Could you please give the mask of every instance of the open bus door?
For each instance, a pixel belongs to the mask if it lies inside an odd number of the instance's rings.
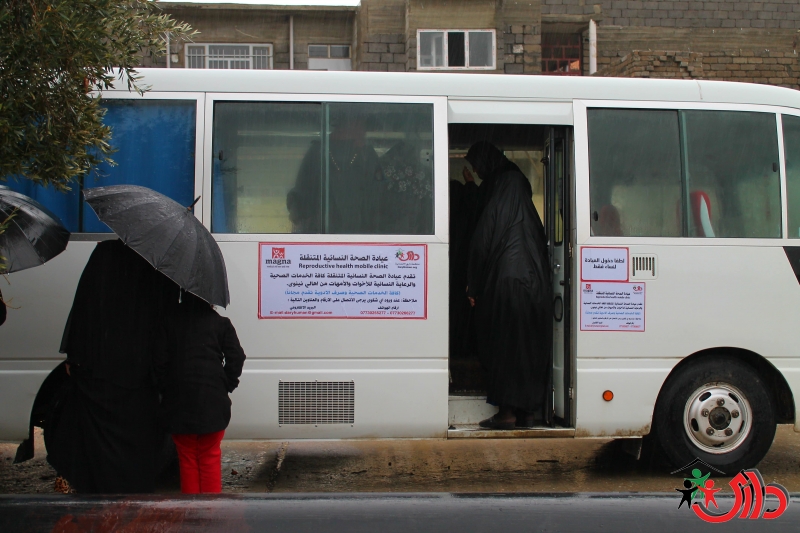
[[[570,202],[571,180],[571,129],[563,127],[550,127],[545,141],[544,154],[545,215],[544,219],[552,274],[553,292],[553,367],[552,371],[553,395],[553,412],[557,425],[570,426],[573,414],[573,404],[572,364],[570,347],[571,303],[571,245],[570,241],[571,229]]]

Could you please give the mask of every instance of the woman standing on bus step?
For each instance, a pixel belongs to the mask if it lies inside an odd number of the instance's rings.
[[[487,372],[487,402],[501,408],[496,415],[479,423],[483,427],[494,429],[512,429],[516,426],[529,426],[536,422],[551,423],[552,321],[552,289],[545,232],[533,203],[530,183],[516,165],[509,161],[501,151],[487,142],[479,142],[472,146],[465,157],[484,183],[490,186],[470,244],[468,268],[468,297],[475,310],[478,356]]]
[[[162,328],[155,358],[155,371],[162,397],[161,405],[163,420],[176,445],[179,459],[182,492],[188,494],[221,492],[221,455],[220,444],[231,417],[231,402],[228,395],[237,387],[246,356],[241,347],[235,330],[230,320],[217,314],[212,305],[189,293],[184,293],[177,312],[166,320]]]

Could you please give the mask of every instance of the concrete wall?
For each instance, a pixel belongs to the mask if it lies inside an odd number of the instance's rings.
[[[308,44],[354,44],[354,35],[355,13],[347,11],[300,11],[296,12],[265,9],[177,8],[164,9],[174,18],[188,23],[201,33],[194,40],[199,43],[256,43],[273,44],[273,69],[289,69],[289,16],[294,15],[294,69],[306,69],[308,65]],[[177,49],[179,56],[179,63],[172,66],[185,66],[184,45],[179,43],[173,46],[173,51]]]
[[[735,28],[800,29],[800,3],[796,0],[776,0],[761,2],[743,2],[732,0],[711,1],[633,0],[603,0],[601,4],[604,17],[603,24],[623,26],[686,28]],[[582,0],[561,0],[562,4],[571,4]],[[545,0],[549,3],[560,0]]]
[[[732,50],[711,52],[635,51],[617,60],[604,69],[598,72],[597,76],[616,77],[701,79],[747,82],[776,85],[800,90],[800,63],[794,50]]]
[[[751,57],[771,60],[765,63],[729,63],[771,65],[770,69],[778,68],[772,60],[794,61],[800,33],[800,0],[774,0],[769,2],[640,0],[370,0],[362,0],[359,10],[290,10],[284,7],[235,8],[202,6],[187,8],[168,8],[175,19],[186,21],[201,32],[196,41],[206,43],[269,43],[274,45],[274,69],[288,69],[288,17],[293,13],[295,24],[295,68],[304,70],[308,66],[307,48],[309,44],[351,44],[353,69],[379,71],[417,71],[417,29],[494,29],[496,33],[496,69],[488,72],[514,74],[536,74],[541,72],[541,33],[577,33],[583,35],[584,49],[583,62],[584,74],[588,76],[588,28],[590,19],[598,23],[598,71],[643,75],[630,64],[641,65],[646,51],[658,51],[659,57],[689,57],[686,53],[697,53],[698,69],[704,77],[733,78],[793,86],[793,66],[787,63],[785,70],[759,70],[759,76],[745,76],[723,69],[713,58]],[[650,65],[649,76],[689,75],[685,67],[667,71],[663,60],[660,66]],[[172,66],[184,67],[183,45],[178,45],[179,63]],[[769,57],[770,51],[780,53],[782,57]]]

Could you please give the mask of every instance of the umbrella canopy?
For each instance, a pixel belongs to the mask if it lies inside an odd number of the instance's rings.
[[[8,227],[4,233],[0,235],[0,256],[6,259],[0,259],[0,274],[15,272],[40,265],[53,258],[65,249],[69,240],[70,232],[62,225],[57,216],[30,197],[14,191],[4,186],[0,186],[0,224],[13,214]]]
[[[230,301],[225,263],[220,248],[210,233],[188,209],[169,198],[146,187],[130,185],[115,185],[84,190],[84,197],[101,221],[108,225],[126,244],[142,256],[151,264],[185,290],[212,304],[226,307]]]

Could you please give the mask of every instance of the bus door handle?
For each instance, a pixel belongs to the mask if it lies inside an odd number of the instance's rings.
[[[557,295],[554,300],[553,309],[553,317],[556,322],[561,322],[563,319],[564,308],[563,301],[561,295]]]

